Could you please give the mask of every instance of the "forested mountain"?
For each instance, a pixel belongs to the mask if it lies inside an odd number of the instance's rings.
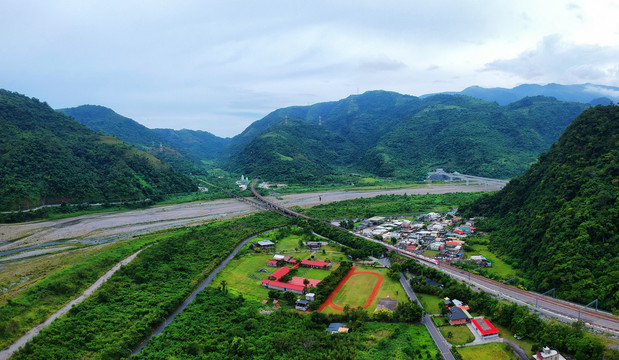
[[[150,155],[124,144],[116,138],[103,136],[70,118],[51,109],[46,103],[4,90],[0,91],[0,209],[13,209],[33,207],[42,204],[65,202],[96,202],[137,200],[169,193],[193,191],[195,187],[189,178],[174,171],[167,165]]]
[[[502,190],[494,195],[482,198],[469,208],[463,209],[467,215],[482,215],[488,217],[486,226],[495,230],[491,239],[491,245],[517,267],[523,270],[537,291],[543,292],[555,287],[560,297],[585,303],[598,299],[605,309],[619,310],[619,261],[619,220],[619,129],[619,106],[597,106],[583,112],[565,131],[558,141],[523,175],[514,179]]]
[[[212,161],[220,157],[228,142],[229,138],[220,138],[210,133],[204,131],[161,129],[150,129],[129,118],[120,115],[107,107],[92,105],[83,105],[73,108],[58,109],[58,111],[70,116],[76,120],[92,129],[118,138],[127,143],[134,145],[140,149],[147,152],[172,166],[177,170],[187,173],[200,171],[197,165],[201,165],[204,161]]]
[[[539,95],[551,97],[564,101],[571,101],[596,105],[608,105],[611,101],[615,101],[619,100],[619,88],[610,86],[590,84],[563,85],[551,83],[546,85],[528,84],[524,84],[511,89],[503,88],[485,88],[477,86],[472,86],[467,88],[460,92],[447,92],[443,94],[458,94],[465,95],[488,101],[494,101],[501,105],[506,105],[519,100],[525,97],[539,96]],[[425,95],[424,97],[431,95]]]
[[[357,171],[380,176],[421,180],[431,168],[436,167],[483,176],[509,178],[523,173],[542,151],[547,150],[565,128],[588,105],[562,102],[552,98],[541,97],[527,98],[507,106],[459,95],[437,95],[423,99],[391,92],[373,91],[334,102],[317,104],[310,106],[280,109],[249,126],[243,133],[232,139],[229,148],[228,169],[256,176],[261,176],[275,180],[306,181],[328,173]],[[281,158],[300,159],[300,153],[306,163],[303,171],[287,172],[286,167],[268,165],[275,154],[281,154]],[[302,124],[298,119],[318,125],[310,131],[299,131],[292,126],[277,128],[278,136],[269,136],[275,127],[286,121],[290,124]],[[310,148],[302,141],[305,134],[311,134],[314,146]],[[313,173],[307,160],[319,158],[323,161],[312,166],[320,171]],[[338,153],[335,158],[323,154],[331,151]],[[338,135],[341,140],[335,140],[330,134]]]

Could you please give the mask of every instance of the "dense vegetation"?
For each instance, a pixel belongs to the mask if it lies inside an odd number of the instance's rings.
[[[280,109],[255,122],[242,133],[231,140],[228,151],[231,160],[226,166],[232,170],[277,181],[314,182],[321,180],[324,174],[360,172],[381,176],[422,180],[430,168],[442,167],[448,170],[485,176],[508,178],[523,173],[541,151],[546,150],[559,136],[561,132],[587,105],[563,102],[544,97],[526,98],[507,107],[459,95],[438,95],[422,99],[384,91],[374,91],[359,95],[354,95],[340,101],[309,106]]]
[[[54,111],[45,103],[11,92],[0,90],[0,176],[0,209],[11,210],[34,207],[43,204],[66,202],[111,202],[143,199],[156,197],[166,193],[187,192],[196,189],[189,178],[174,171],[167,165],[147,154],[121,143],[118,139],[101,136],[70,118]]]
[[[584,323],[576,322],[570,325],[553,321],[544,321],[535,313],[530,311],[529,307],[499,301],[484,291],[475,291],[451,278],[446,274],[432,268],[425,267],[412,259],[403,264],[402,268],[413,274],[420,275],[411,279],[411,285],[416,292],[436,295],[441,298],[447,297],[456,298],[468,304],[474,312],[483,314],[493,322],[506,327],[515,333],[534,340],[533,351],[538,351],[543,346],[548,346],[573,355],[578,359],[601,359],[604,351],[604,345],[600,339],[587,334]],[[425,276],[445,285],[442,289],[436,286],[431,286],[426,283]]]
[[[480,197],[483,193],[447,193],[445,194],[407,195],[381,195],[370,198],[362,198],[315,206],[308,209],[299,209],[299,211],[311,217],[324,220],[355,218],[368,218],[379,215],[382,216],[409,216],[433,211],[436,212],[446,212],[452,209],[471,202]]]
[[[71,299],[75,298],[118,262],[130,255],[147,243],[154,241],[153,237],[136,240],[128,243],[121,243],[107,247],[105,251],[95,255],[83,262],[63,269],[29,287],[18,295],[10,298],[0,306],[0,349],[5,348],[26,332],[46,319],[53,313],[63,306]]]
[[[261,213],[256,215],[229,220],[184,230],[177,235],[164,239],[146,249],[128,265],[123,267],[96,292],[62,318],[56,320],[23,348],[14,355],[14,359],[78,359],[87,358],[102,359],[119,358],[127,355],[150,333],[152,328],[162,322],[187,296],[229,253],[237,243],[252,235],[285,224],[285,218],[269,213]]]
[[[131,357],[137,359],[191,358],[210,359],[331,359],[423,358],[432,359],[441,357],[423,325],[393,324],[370,323],[367,313],[354,311],[344,315],[327,316],[315,312],[308,316],[286,310],[279,310],[267,315],[259,312],[265,306],[257,302],[248,300],[208,287],[196,297],[195,301],[168,326],[161,335],[151,340],[141,353]],[[347,334],[329,334],[325,330],[331,321],[347,322],[352,331]]]
[[[619,175],[619,106],[597,106],[586,111],[569,126],[556,144],[546,153],[523,175],[513,180],[500,192],[484,197],[465,209],[467,215],[481,215],[489,217],[482,226],[493,231],[490,246],[515,267],[523,270],[530,283],[528,287],[541,292],[556,288],[557,296],[586,304],[598,298],[601,307],[615,311],[619,310],[619,264],[617,260],[619,256]]]

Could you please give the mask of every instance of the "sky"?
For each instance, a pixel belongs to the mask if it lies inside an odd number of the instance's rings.
[[[250,124],[278,108],[337,100],[370,90],[387,90],[416,96],[443,91],[460,91],[469,86],[512,87],[525,83],[594,84],[619,86],[619,1],[498,0],[304,1],[224,1],[38,0],[0,1],[0,87],[45,101],[55,109],[90,104],[105,106],[150,128],[163,128],[204,130],[225,138],[238,134]]]

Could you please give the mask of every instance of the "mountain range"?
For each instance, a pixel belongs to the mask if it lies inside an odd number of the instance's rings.
[[[232,172],[264,177],[276,181],[309,182],[329,180],[328,176],[358,173],[375,176],[421,180],[430,169],[438,167],[475,175],[508,178],[521,174],[557,139],[565,127],[601,93],[592,92],[593,88],[612,95],[615,88],[596,85],[523,85],[513,89],[471,87],[461,93],[470,93],[474,89],[486,94],[489,101],[459,94],[441,94],[417,97],[384,91],[372,91],[337,101],[278,109],[252,124],[240,134],[230,139],[218,137],[209,133],[190,130],[149,129],[106,108],[91,105],[59,110],[92,128],[117,137],[170,163],[178,170],[198,173],[204,165],[221,167]],[[589,100],[585,102],[559,101],[552,97],[532,96],[521,98],[527,94],[533,95],[541,92],[567,99]],[[518,100],[505,105],[505,93]],[[194,165],[189,165],[178,157],[174,158],[169,154],[179,154]]]

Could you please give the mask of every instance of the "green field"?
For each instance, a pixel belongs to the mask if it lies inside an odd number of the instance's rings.
[[[268,260],[272,259],[272,254],[260,254],[258,255],[247,255],[243,257],[231,260],[226,267],[221,270],[213,280],[210,285],[212,287],[219,287],[222,281],[226,281],[229,291],[236,294],[241,294],[245,297],[261,301],[267,298],[268,290],[261,287],[261,280],[248,277],[251,275],[257,276],[261,279],[267,279],[269,274],[261,272],[255,272],[262,267],[271,274],[279,268],[269,267],[266,266]]]
[[[517,271],[510,265],[506,263],[501,259],[494,254],[489,250],[487,245],[480,245],[476,244],[471,246],[472,250],[467,251],[467,256],[469,257],[475,255],[481,255],[487,258],[492,264],[492,268],[485,268],[488,272],[496,274],[501,276],[507,278],[517,277]]]
[[[417,293],[417,296],[421,302],[423,307],[428,314],[440,314],[441,312],[440,308],[439,307],[439,302],[443,300],[437,296],[425,294]]]
[[[427,257],[433,258],[436,255],[440,253],[440,251],[432,250],[425,250],[423,255]]]
[[[400,324],[388,323],[371,322],[363,324],[359,331],[363,331],[362,339],[366,337],[365,345],[368,349],[359,353],[357,357],[358,360],[391,359],[435,359],[440,357],[440,353],[425,326],[416,324]]]
[[[471,342],[475,340],[474,336],[471,332],[466,325],[458,325],[456,326],[448,326],[440,327],[439,329],[442,334],[447,341],[454,345],[463,345]],[[449,333],[452,333],[450,338]]]
[[[459,348],[458,351],[462,356],[463,360],[516,360],[518,359],[512,352],[511,348],[507,344],[497,343],[491,343],[489,344],[479,345],[468,347],[463,348]]]
[[[300,276],[307,278],[313,279],[322,280],[332,273],[332,271],[331,270],[311,269],[304,275],[303,276],[303,271],[299,271]],[[304,269],[305,272],[308,269]]]
[[[432,316],[432,320],[434,324],[438,327],[447,326],[451,326],[447,317],[441,316]]]
[[[348,305],[352,308],[360,307],[364,305],[378,281],[379,277],[369,274],[356,274],[351,276],[333,299],[333,304],[342,307]]]
[[[530,358],[533,354],[531,349],[535,342],[527,338],[518,340],[513,337],[513,332],[507,328],[495,323],[493,324],[499,331],[501,337],[511,341],[519,345],[527,354]]]
[[[363,266],[357,266],[355,272],[368,271],[383,275],[384,279],[382,284],[375,298],[370,305],[366,308],[369,313],[373,313],[380,298],[387,298],[396,299],[399,301],[408,301],[408,298],[398,281],[391,279],[387,276],[386,271],[380,271],[382,270]],[[361,305],[363,305],[369,296],[373,288],[374,281],[371,286],[363,286],[357,289],[358,292],[362,290],[360,294],[352,296],[364,299]],[[330,307],[326,307],[322,312],[328,314],[336,314],[341,312]],[[372,277],[368,278],[373,281],[371,278],[378,279],[376,276],[370,275],[366,275]],[[338,303],[335,303],[336,299],[333,300],[336,305],[344,307]],[[354,276],[349,280],[353,280],[356,277]],[[347,287],[344,286],[341,291]]]

